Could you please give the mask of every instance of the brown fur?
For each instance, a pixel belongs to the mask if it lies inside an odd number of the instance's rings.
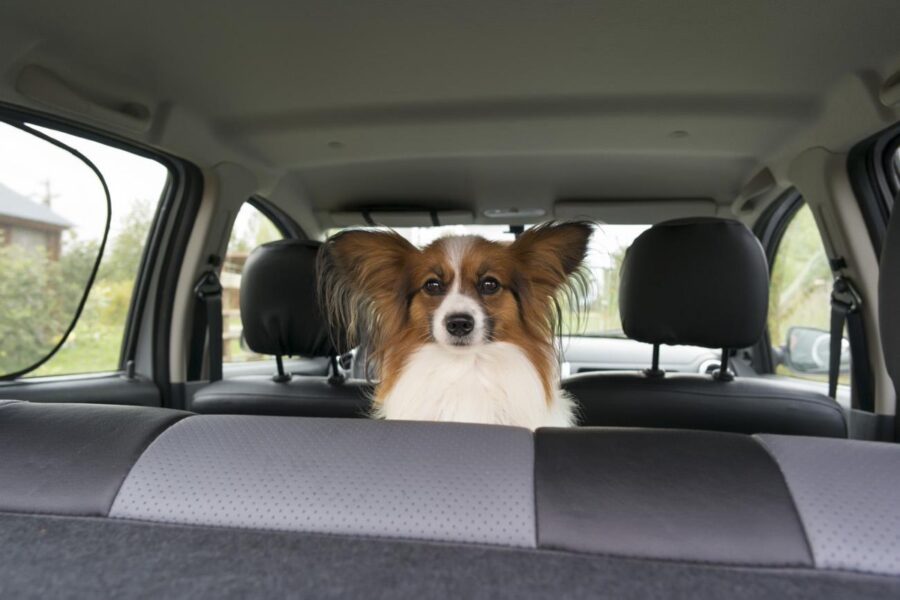
[[[480,301],[493,325],[491,340],[509,342],[522,348],[540,375],[548,402],[552,399],[556,359],[552,340],[561,315],[559,301],[560,291],[583,293],[587,285],[580,271],[593,227],[586,223],[550,223],[530,229],[510,244],[473,238],[462,261],[460,273],[455,273],[446,252],[448,238],[440,239],[420,251],[395,232],[349,231],[338,234],[327,241],[320,255],[319,269],[320,295],[326,313],[337,329],[346,331],[352,346],[366,339],[370,347],[370,355],[381,376],[375,400],[391,389],[401,374],[406,358],[422,345],[431,341],[430,322],[444,295],[430,296],[421,289],[430,278],[440,279],[448,290],[457,277],[461,277],[461,292]],[[501,289],[493,295],[481,295],[477,288],[479,281],[488,276],[500,281]]]

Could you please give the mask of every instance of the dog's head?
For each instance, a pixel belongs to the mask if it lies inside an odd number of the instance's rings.
[[[492,242],[477,236],[444,237],[420,250],[395,232],[358,230],[339,233],[324,243],[319,260],[320,297],[326,314],[337,328],[348,332],[352,343],[368,339],[376,363],[393,349],[410,352],[418,345],[430,342],[462,351],[470,347],[503,341],[525,346],[552,345],[554,329],[559,322],[560,291],[584,290],[585,279],[579,277],[593,228],[585,222],[550,223],[527,230],[513,243]]]

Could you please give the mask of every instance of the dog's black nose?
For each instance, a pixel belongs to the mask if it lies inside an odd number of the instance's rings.
[[[456,337],[462,337],[468,335],[473,331],[475,323],[473,318],[471,315],[460,313],[448,315],[445,319],[445,325],[449,334]]]

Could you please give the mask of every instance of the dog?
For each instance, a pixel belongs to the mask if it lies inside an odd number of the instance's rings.
[[[578,307],[589,283],[583,266],[593,228],[588,222],[558,222],[536,226],[521,233],[513,243],[501,243],[474,236],[442,237],[421,250],[394,231],[350,230],[333,235],[321,247],[317,267],[320,302],[333,330],[344,332],[352,346],[364,342],[380,378],[373,396],[373,417],[387,419],[466,422],[519,426],[531,429],[546,426],[574,426],[577,412],[574,402],[559,386],[559,362],[554,341],[563,317],[562,302]]]

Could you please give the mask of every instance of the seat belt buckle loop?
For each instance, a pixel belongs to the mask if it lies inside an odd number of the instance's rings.
[[[215,272],[211,271],[207,271],[200,278],[194,288],[194,293],[197,298],[204,301],[222,296],[223,290],[221,283]]]
[[[858,291],[850,279],[842,275],[838,275],[834,280],[831,298],[832,305],[840,306],[847,312],[857,312],[860,308],[862,304],[862,299]]]

